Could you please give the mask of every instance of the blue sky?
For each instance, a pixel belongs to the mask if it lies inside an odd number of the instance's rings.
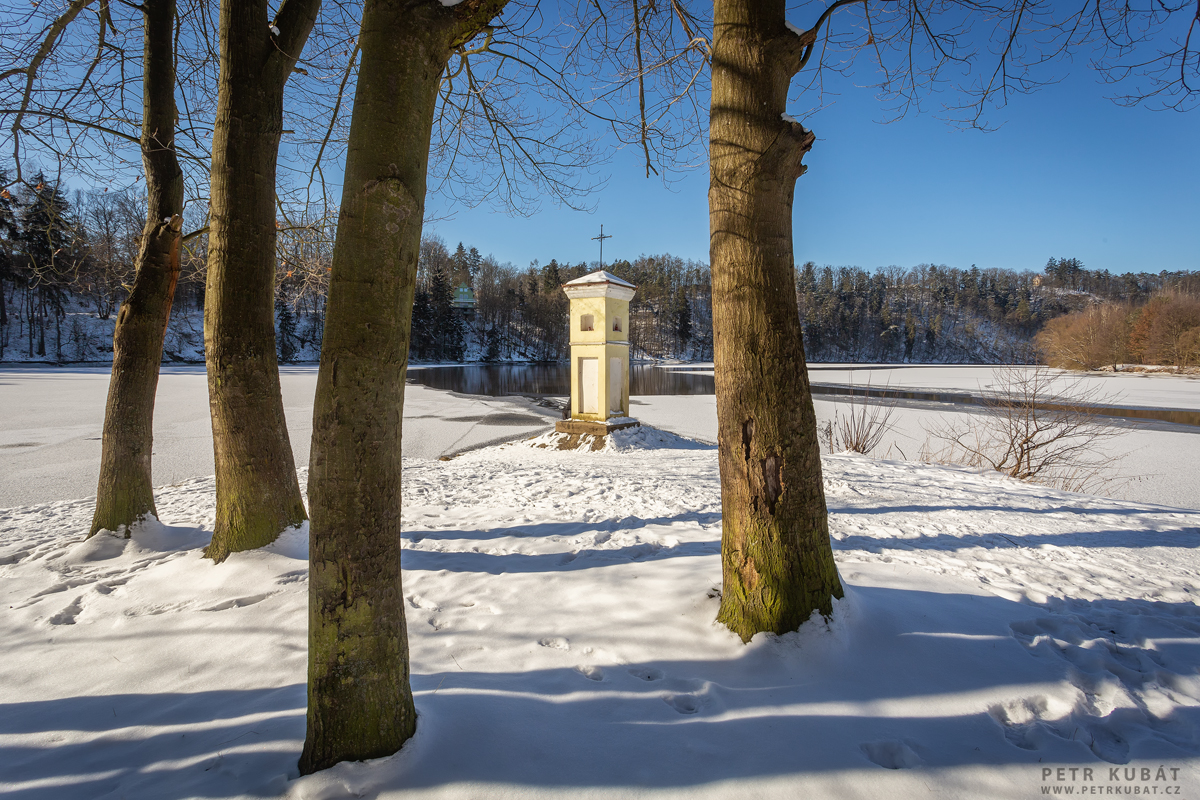
[[[835,103],[805,120],[819,138],[806,160],[810,171],[798,181],[794,210],[795,261],[874,267],[923,263],[1039,270],[1051,256],[1080,258],[1088,268],[1114,271],[1200,270],[1200,110],[1191,114],[1120,107],[1105,97],[1113,92],[1079,62],[1067,80],[1030,95],[1018,96],[991,117],[1003,127],[991,133],[958,130],[928,112],[883,125],[886,113],[868,89],[846,88]],[[546,206],[531,218],[510,217],[487,208],[463,209],[429,227],[452,248],[459,240],[524,268],[532,259],[576,262],[598,258],[595,237],[602,222],[606,231],[605,261],[661,252],[708,261],[707,169],[698,169],[667,189],[657,178],[647,180],[635,153],[626,150],[605,168],[610,182],[595,197],[593,214]],[[926,105],[935,110],[943,98],[934,95]],[[431,197],[431,210],[447,211]]]

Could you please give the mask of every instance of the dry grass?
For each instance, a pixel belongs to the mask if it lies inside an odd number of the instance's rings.
[[[834,417],[818,432],[829,453],[852,452],[868,455],[874,451],[894,426],[893,418],[895,403],[871,402],[870,385],[868,381],[865,394],[858,396],[849,403],[849,409],[844,415],[836,407]]]

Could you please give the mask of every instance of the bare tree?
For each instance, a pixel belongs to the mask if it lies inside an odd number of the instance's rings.
[[[273,541],[283,529],[306,519],[287,431],[278,372],[273,312],[276,266],[276,168],[283,116],[283,91],[316,18],[320,0],[284,0],[272,20],[268,0],[222,0],[220,10],[221,67],[213,138],[205,322],[205,348],[216,467],[217,513],[212,541],[204,553],[218,563],[233,552],[260,547]]]
[[[143,179],[142,137],[144,45],[144,10],[138,5],[99,0],[74,0],[64,3],[12,3],[0,20],[0,114],[6,129],[5,145],[14,167],[8,178],[15,184],[26,182],[30,165],[82,177],[99,186],[127,186]],[[171,64],[179,118],[174,145],[185,182],[185,197],[191,201],[206,194],[208,158],[207,142],[215,71],[204,41],[211,3],[207,0],[178,0],[172,24]]]
[[[426,191],[427,163],[440,78],[452,54],[482,32],[503,8],[506,0],[468,0],[448,8],[436,0],[367,0],[359,40],[362,58],[357,82],[314,413],[309,495],[312,516],[310,530],[308,725],[300,769],[306,774],[343,761],[379,757],[395,752],[415,731],[416,717],[409,679],[409,660],[400,567],[401,425],[409,332]]]
[[[140,237],[147,218],[147,210],[139,195],[128,190],[108,191],[94,190],[78,194],[75,204],[82,226],[87,232],[88,265],[76,288],[92,301],[97,318],[107,319],[117,310],[125,294],[124,286],[133,282],[136,274],[136,262]]]
[[[126,528],[155,509],[151,484],[152,417],[163,342],[179,273],[185,182],[176,140],[179,111],[176,96],[194,100],[204,94],[196,80],[205,74],[200,56],[182,84],[177,79],[178,40],[187,38],[174,0],[149,0],[141,5],[112,4],[106,0],[75,0],[53,11],[50,4],[10,16],[1,33],[12,65],[0,74],[0,113],[7,122],[17,182],[22,181],[22,167],[28,155],[48,159],[99,181],[129,176],[139,162],[145,178],[145,223],[133,263],[133,280],[118,315],[113,344],[114,355],[105,420],[97,504],[91,530]],[[115,201],[94,205],[103,220],[125,210]],[[105,317],[112,286],[97,287],[98,313]],[[204,157],[190,152],[187,161],[194,169]],[[121,276],[103,275],[99,284],[115,284]],[[111,230],[102,247],[118,249]],[[31,23],[42,26],[32,36],[22,27]],[[133,56],[140,38],[142,59]],[[196,142],[194,126],[186,126]],[[119,11],[132,16],[116,18]]]
[[[790,80],[803,64],[804,44],[785,26],[784,1],[716,0],[714,13],[713,80],[710,120],[710,258],[713,288],[713,325],[723,529],[722,538],[723,590],[718,620],[747,641],[760,630],[780,633],[797,629],[815,610],[831,615],[832,599],[843,595],[830,545],[815,417],[810,393],[794,286],[792,247],[792,194],[815,136],[785,115]]]
[[[1066,377],[1047,367],[1006,368],[993,372],[993,383],[980,397],[981,412],[957,415],[952,419],[944,418],[927,428],[928,438],[922,447],[921,458],[926,461],[989,468],[1018,479],[1041,483],[1072,491],[1090,491],[1111,482],[1112,459],[1103,444],[1125,432],[1100,415],[1098,407],[1114,401],[1096,385],[1088,386],[1082,376]]]
[[[1191,35],[1200,22],[1184,4],[1148,4],[1142,8],[1093,0],[1070,9],[1030,0],[997,3],[845,0],[802,10],[809,27],[789,24],[783,1],[715,0],[710,125],[710,258],[713,282],[713,316],[723,514],[723,593],[719,620],[747,640],[759,631],[794,631],[815,610],[827,615],[842,592],[829,543],[815,424],[795,300],[792,241],[792,198],[815,135],[786,112],[792,79],[809,67],[806,92],[820,92],[830,71],[849,71],[858,57],[868,58],[879,79],[875,88],[899,116],[919,108],[924,91],[952,76],[960,101],[946,107],[952,117],[972,127],[988,128],[987,109],[1050,81],[1041,68],[1097,41],[1111,48],[1110,60],[1151,51],[1158,54],[1132,67],[1145,73],[1161,63],[1179,67],[1178,78],[1159,73],[1181,109],[1194,101],[1198,62]],[[1173,26],[1180,34],[1173,48],[1136,21],[1154,27]]]
[[[133,285],[117,316],[113,345],[113,365],[106,408],[96,509],[89,536],[103,529],[128,531],[130,525],[147,514],[158,515],[154,505],[151,462],[153,410],[164,339],[180,270],[184,182],[173,142],[176,116],[173,46],[175,23],[175,0],[146,0],[142,6],[145,14],[143,104],[141,145],[148,197],[147,217],[139,248]]]
[[[1131,312],[1129,307],[1107,303],[1092,305],[1080,311],[1050,320],[1035,339],[1044,361],[1051,366],[1068,369],[1091,370],[1106,364],[1115,364],[1122,360],[1125,354],[1124,340],[1129,336],[1127,319]]]

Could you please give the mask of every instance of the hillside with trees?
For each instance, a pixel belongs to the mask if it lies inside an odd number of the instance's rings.
[[[1200,319],[1200,274],[1179,272],[1113,274],[1088,269],[1076,258],[1050,259],[1041,271],[931,265],[876,269],[806,263],[796,268],[796,291],[808,359],[823,362],[1032,363],[1042,354],[1056,367],[1095,368],[1120,362],[1196,366]],[[132,189],[67,193],[42,175],[29,187],[0,197],[0,360],[56,363],[109,361],[114,313],[128,293],[146,203]],[[600,266],[553,257],[521,268],[482,254],[477,246],[425,236],[421,248],[413,313],[411,356],[417,362],[557,361],[568,355],[567,302],[560,285]],[[711,277],[707,264],[662,254],[618,260],[604,267],[640,287],[631,307],[630,342],[637,358],[706,362],[713,359]],[[316,360],[322,340],[332,245],[327,221],[281,226],[278,246],[275,309],[278,355],[283,362]],[[164,348],[164,361],[203,361],[202,325],[207,237],[201,232],[185,241],[181,274]],[[476,301],[473,311],[455,307],[454,297],[467,286]]]

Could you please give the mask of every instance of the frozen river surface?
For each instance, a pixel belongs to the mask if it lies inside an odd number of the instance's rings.
[[[100,443],[109,367],[11,367],[0,368],[0,508],[85,497],[95,493],[100,453]],[[410,384],[406,389],[403,455],[408,458],[427,459],[549,429],[559,413],[522,397],[475,397]],[[1162,423],[1124,425],[1129,433],[1110,443],[1114,475],[1126,478],[1110,492],[1120,498],[1200,509],[1200,428]],[[214,472],[205,375],[203,366],[165,367],[160,381],[155,420],[154,484],[165,485]],[[922,391],[978,392],[993,383],[992,367],[825,365],[812,365],[812,382]],[[1175,376],[1122,374],[1089,376],[1118,406],[1200,410],[1200,380]],[[708,395],[656,395],[632,398],[632,415],[658,427],[710,442],[716,439],[715,397]],[[281,369],[284,403],[297,466],[307,465],[316,366],[294,366]],[[896,428],[877,454],[890,459],[915,459],[925,438],[924,428],[941,417],[972,412],[971,408],[938,403],[907,403],[896,409]],[[819,395],[815,401],[818,420],[827,420],[844,400]],[[687,365],[684,369],[711,372],[711,365]]]

